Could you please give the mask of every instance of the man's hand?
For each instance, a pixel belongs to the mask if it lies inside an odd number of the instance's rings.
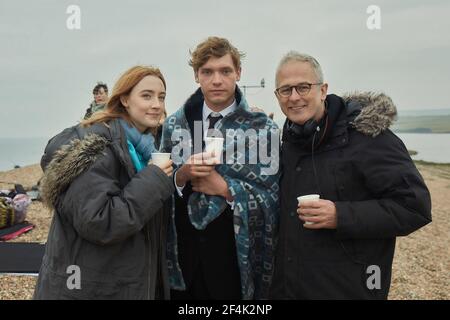
[[[191,156],[181,168],[177,171],[176,176],[176,182],[177,186],[181,187],[185,185],[189,181],[195,178],[199,178],[207,176],[214,170],[214,166],[218,163],[217,159],[209,152],[205,152],[203,153],[195,154]]]
[[[215,195],[224,197],[228,201],[233,201],[231,194],[228,189],[228,184],[220,174],[216,171],[212,170],[209,175],[204,177],[194,178],[191,182],[193,191],[203,193],[209,195]]]
[[[311,222],[314,224],[304,224],[303,226],[308,229],[337,229],[337,214],[335,205],[332,201],[320,199],[316,201],[302,201],[301,205],[298,206],[297,212],[301,220],[305,222]]]

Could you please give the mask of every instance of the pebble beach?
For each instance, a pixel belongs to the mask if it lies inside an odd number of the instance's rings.
[[[449,248],[450,240],[450,165],[443,165],[418,163],[417,167],[423,176],[431,192],[433,211],[433,222],[420,230],[408,236],[397,238],[397,244],[393,267],[392,282],[389,299],[394,300],[448,300],[450,296],[450,252]],[[34,201],[30,206],[28,211],[27,220],[36,226],[33,230],[10,241],[17,242],[33,242],[46,243],[52,215],[53,214],[38,201]],[[0,300],[16,300],[31,299],[37,278],[32,276],[18,276],[0,275]],[[28,191],[40,179],[42,172],[38,164],[26,167],[0,172],[0,189],[11,189],[15,183],[21,183]]]

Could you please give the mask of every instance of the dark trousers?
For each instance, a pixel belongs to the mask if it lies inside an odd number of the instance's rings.
[[[217,218],[213,221],[209,223],[205,230],[198,230],[193,227],[188,216],[186,204],[183,199],[178,198],[176,202],[176,214],[175,220],[177,232],[179,262],[186,285],[187,291],[171,290],[171,299],[176,300],[232,300],[241,299],[241,291],[240,276],[234,235],[233,218],[233,213],[229,207]]]

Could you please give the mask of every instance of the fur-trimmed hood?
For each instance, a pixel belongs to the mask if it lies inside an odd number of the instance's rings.
[[[107,139],[97,134],[90,134],[81,139],[74,139],[68,144],[63,146],[53,154],[53,158],[46,168],[44,175],[40,183],[40,191],[43,202],[49,208],[54,209],[58,196],[65,191],[72,181],[93,164],[100,155],[104,154],[104,150],[111,143]]]
[[[56,207],[57,196],[66,190],[73,180],[86,170],[96,161],[98,157],[104,155],[107,147],[110,147],[119,160],[126,169],[130,178],[134,173],[134,169],[131,163],[131,160],[126,150],[128,150],[124,132],[118,120],[112,120],[108,124],[102,123],[98,123],[88,127],[75,126],[66,129],[51,139],[48,144],[41,161],[41,166],[44,172],[44,175],[40,183],[40,190],[44,204],[50,208]]]
[[[390,97],[383,93],[367,92],[356,92],[343,95],[342,97],[347,106],[347,114],[350,118],[350,124],[358,131],[369,136],[375,137],[390,127],[396,119],[397,113],[396,107]]]

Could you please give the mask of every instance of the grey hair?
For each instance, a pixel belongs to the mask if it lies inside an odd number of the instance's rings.
[[[286,64],[292,61],[301,62],[306,62],[310,64],[318,80],[318,82],[322,83],[324,82],[324,78],[322,69],[318,61],[313,57],[307,54],[300,53],[296,51],[289,51],[288,53],[283,56],[278,65],[276,72],[276,77],[275,82],[277,86],[278,84],[278,75],[280,71],[281,68]]]

